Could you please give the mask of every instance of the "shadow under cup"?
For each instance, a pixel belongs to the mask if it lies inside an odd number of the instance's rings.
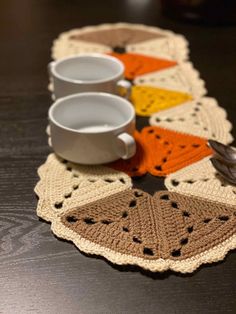
[[[58,100],[53,104],[49,110],[49,118],[50,122],[52,147],[58,155],[70,161],[85,164],[98,164],[107,163],[122,158],[126,159],[132,157],[135,153],[135,142],[132,136],[135,128],[135,113],[132,104],[128,101],[118,96],[104,93],[91,92],[87,93],[75,94]]]

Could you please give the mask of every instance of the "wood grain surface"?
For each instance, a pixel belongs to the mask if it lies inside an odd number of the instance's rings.
[[[81,253],[70,243],[58,239],[50,232],[50,225],[38,219],[35,212],[37,200],[33,190],[38,180],[37,169],[44,161],[49,152],[45,130],[47,123],[47,113],[51,100],[47,88],[48,84],[46,66],[50,59],[50,48],[53,40],[61,32],[72,28],[108,22],[125,22],[142,23],[166,28],[185,35],[190,44],[191,53],[190,58],[206,83],[210,96],[216,97],[221,105],[227,109],[231,121],[235,124],[236,83],[235,79],[236,27],[214,27],[188,24],[171,20],[161,16],[158,0],[83,0],[1,0],[0,5],[0,178],[0,312],[5,314],[32,313],[82,314],[137,313],[236,313],[236,253],[232,251],[223,262],[202,267],[193,274],[184,276],[170,272],[162,274],[150,274],[134,267],[120,267],[112,265],[102,259],[88,257]],[[149,176],[135,181],[136,186],[152,193],[156,190],[164,188],[162,180]],[[139,128],[147,122],[142,119],[138,119]]]

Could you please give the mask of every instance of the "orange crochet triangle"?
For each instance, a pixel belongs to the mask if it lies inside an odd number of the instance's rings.
[[[171,67],[176,65],[177,63],[174,61],[145,56],[140,54],[128,53],[121,54],[113,52],[109,54],[117,58],[124,63],[125,67],[125,78],[131,80],[132,80],[138,76],[141,75]]]
[[[133,86],[130,100],[133,104],[135,108],[136,114],[142,116],[148,116],[159,111],[163,110],[179,105],[188,101],[192,100],[192,96],[186,93],[182,92],[174,91],[148,86]]]
[[[109,165],[114,169],[122,171],[133,177],[143,175],[148,172],[155,176],[165,176],[200,160],[207,156],[212,154],[212,150],[207,145],[207,140],[203,138],[152,126],[152,127],[144,127],[140,133],[136,131],[135,137],[137,144],[137,152],[135,156],[128,160],[119,160]]]

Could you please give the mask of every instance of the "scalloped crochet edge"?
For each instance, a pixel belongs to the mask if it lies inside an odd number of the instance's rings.
[[[224,259],[228,252],[236,248],[236,235],[234,235],[220,244],[216,246],[211,249],[192,257],[181,261],[167,260],[162,259],[152,260],[147,260],[137,257],[129,255],[119,253],[107,248],[101,246],[88,240],[83,238],[78,234],[64,226],[61,222],[59,216],[51,223],[51,229],[54,234],[59,237],[73,242],[78,249],[85,253],[89,254],[102,256],[111,262],[115,264],[122,265],[135,265],[152,272],[163,272],[169,270],[182,273],[190,273],[194,271],[203,264],[211,263],[220,261]]]
[[[58,216],[66,212],[69,209],[61,210],[61,211],[57,213],[55,212],[50,208],[51,204],[48,204],[48,200],[44,197],[45,186],[44,182],[44,178],[48,170],[49,164],[50,164],[50,160],[54,154],[52,153],[53,154],[49,154],[45,162],[38,168],[37,172],[39,179],[34,189],[34,191],[38,197],[39,199],[37,203],[36,212],[38,216],[48,222],[50,222]],[[127,185],[123,186],[124,185],[119,185],[109,186],[109,189],[106,190],[110,192],[111,193],[105,193],[105,197],[111,194],[114,194],[127,189],[131,189],[133,185],[131,178],[127,175],[125,175],[127,179]],[[81,196],[80,202],[78,202],[80,206],[87,203],[86,198],[81,195],[80,198]],[[89,202],[92,202],[97,200],[98,198],[96,196],[97,191],[95,191],[94,195],[92,195]],[[111,171],[112,170],[117,173],[122,173],[111,168]],[[103,166],[103,168],[105,168],[110,169],[110,168],[105,167],[107,166]]]
[[[192,62],[188,60],[189,61],[183,62],[179,62],[178,65],[181,69],[181,66],[183,70],[188,78],[193,84],[192,89],[193,87],[194,93],[193,91],[193,96],[196,97],[205,96],[203,95],[207,94],[206,84],[204,80],[200,78],[200,73],[194,66]]]
[[[183,35],[177,34],[173,32],[168,30],[164,30],[157,27],[148,26],[140,24],[125,23],[122,22],[118,23],[108,23],[97,25],[92,26],[92,25],[79,28],[72,29],[68,31],[61,33],[58,38],[53,41],[51,52],[51,56],[53,59],[57,59],[57,51],[59,44],[68,40],[68,37],[77,34],[89,32],[102,30],[119,28],[126,27],[133,29],[137,29],[155,32],[156,33],[165,35],[165,36],[174,38],[176,49],[178,52],[177,61],[183,60],[187,60],[189,56],[189,46],[188,42]],[[99,44],[102,47],[106,47],[105,45]],[[109,51],[111,49],[108,47]]]

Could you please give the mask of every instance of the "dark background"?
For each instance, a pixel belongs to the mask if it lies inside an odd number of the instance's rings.
[[[222,107],[227,109],[231,122],[235,123],[236,80],[235,78],[236,26],[197,25],[170,19],[161,15],[159,2],[155,0],[83,0],[1,0],[0,5],[0,313],[93,313],[236,313],[236,253],[232,251],[223,262],[202,267],[193,274],[185,276],[171,272],[151,275],[131,266],[123,268],[114,266],[101,259],[87,257],[79,252],[72,244],[56,239],[50,231],[50,225],[39,220],[35,213],[37,201],[33,189],[38,180],[37,169],[45,160],[49,152],[45,130],[47,123],[47,111],[51,102],[47,88],[48,84],[46,66],[50,59],[50,49],[52,42],[60,32],[79,27],[107,22],[122,22],[141,23],[165,28],[184,35],[189,42],[191,51],[190,58],[206,83],[210,96],[217,98]],[[136,184],[149,191],[161,186],[161,180],[148,177]]]

